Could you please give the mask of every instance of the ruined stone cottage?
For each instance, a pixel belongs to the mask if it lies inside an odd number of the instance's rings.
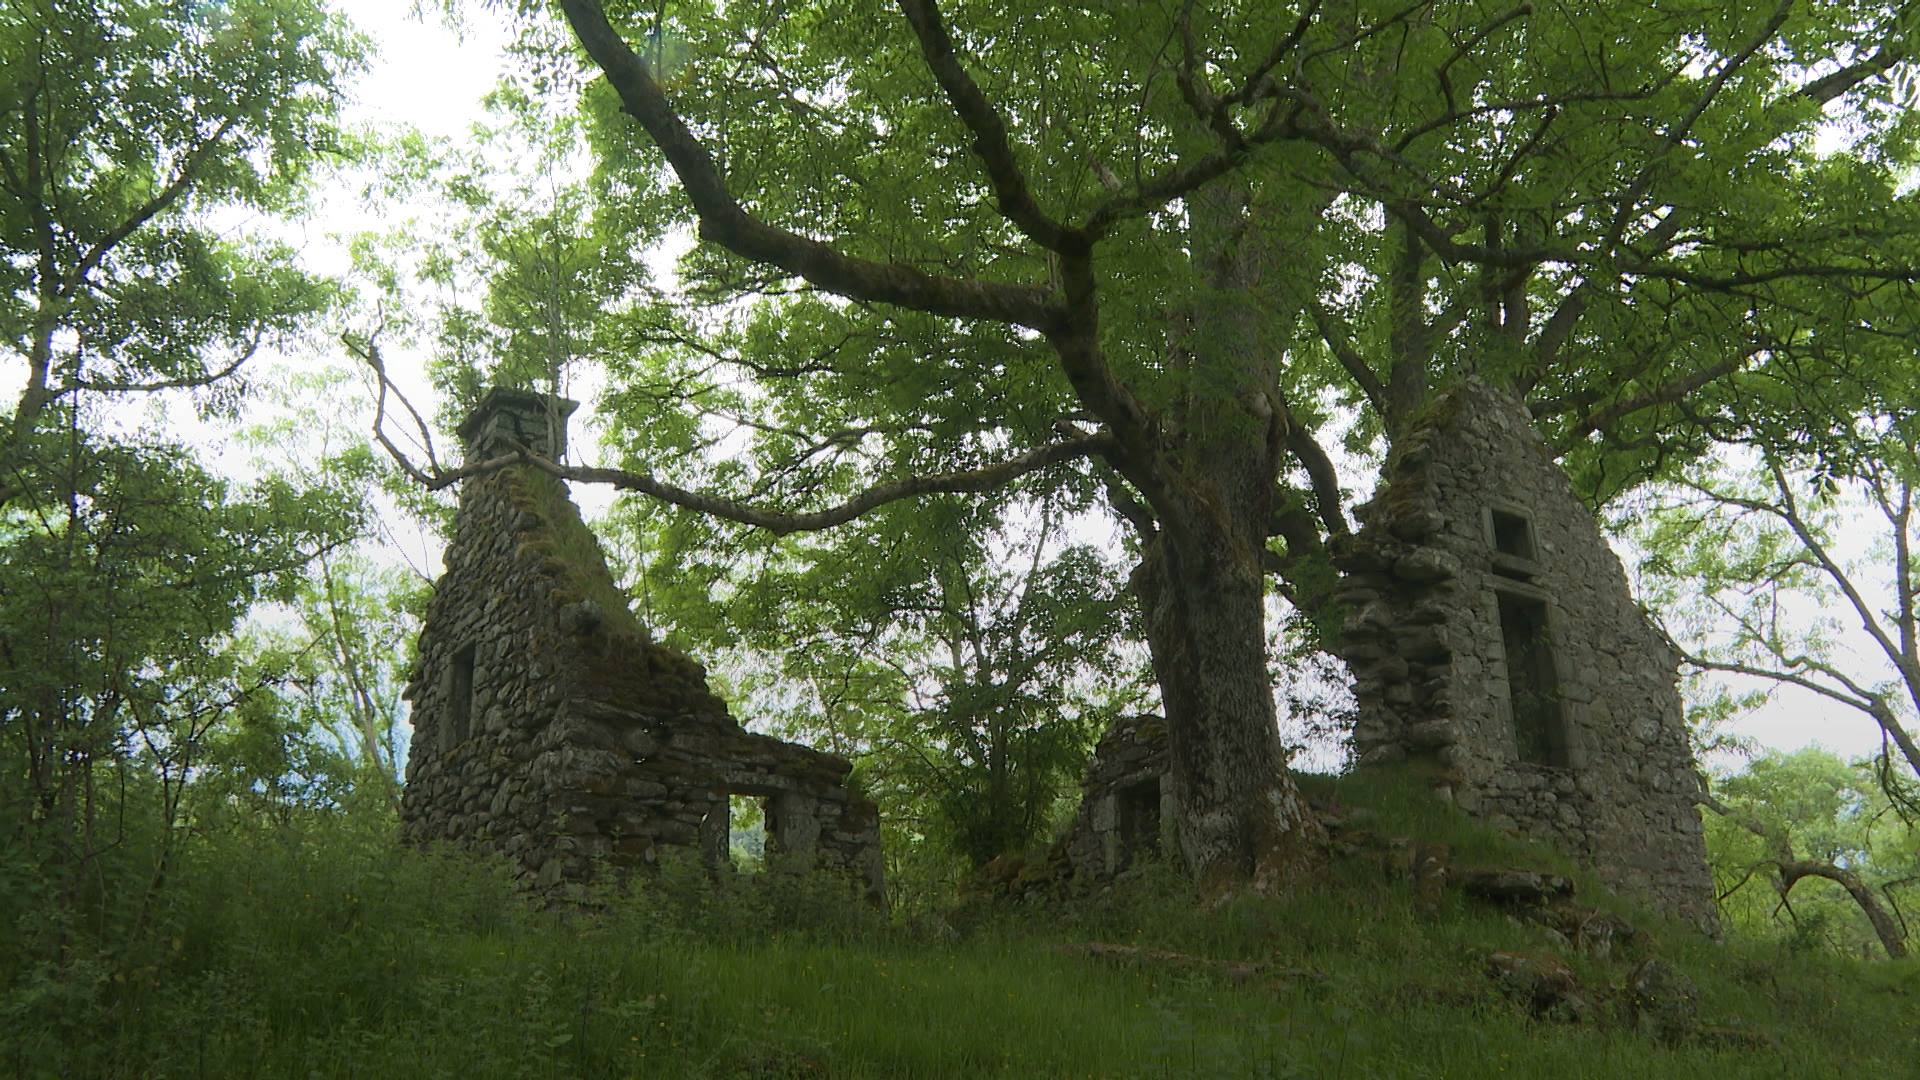
[[[1354,673],[1358,714],[1353,740],[1359,767],[1412,760],[1445,798],[1492,824],[1543,840],[1592,867],[1607,884],[1707,929],[1714,923],[1714,900],[1695,797],[1699,789],[1676,684],[1677,655],[1634,603],[1621,563],[1535,430],[1524,405],[1475,381],[1440,394],[1425,417],[1393,450],[1376,497],[1359,512],[1363,528],[1339,550],[1342,606],[1349,614],[1337,648]],[[1158,845],[1169,813],[1161,798],[1166,739],[1158,718],[1134,718],[1107,733],[1088,772],[1081,812],[1067,845],[1077,879],[1112,876]]]
[[[1082,799],[1074,823],[1057,853],[1065,858],[1067,875],[1080,882],[1106,881],[1148,859],[1172,851],[1171,829],[1174,811],[1164,779],[1169,764],[1166,720],[1154,714],[1118,717],[1103,734],[1095,749],[1082,782]]]
[[[454,534],[424,620],[418,660],[406,692],[414,728],[401,811],[403,836],[412,843],[445,842],[506,855],[536,889],[589,880],[602,871],[653,864],[673,848],[696,854],[715,867],[727,865],[735,797],[759,799],[764,816],[766,863],[773,870],[827,869],[852,874],[876,900],[882,887],[877,810],[846,786],[850,765],[839,757],[744,730],[709,688],[701,664],[653,641],[631,613],[599,547],[559,480],[528,465],[468,478],[462,486]],[[554,460],[564,452],[565,423],[576,404],[546,395],[495,387],[459,429],[470,462],[520,446]]]
[[[1524,405],[1475,381],[1441,394],[1421,423],[1396,447],[1355,541],[1341,552],[1347,620],[1340,649],[1355,674],[1359,711],[1353,745],[1361,766],[1407,757],[1431,765],[1438,793],[1488,821],[1546,841],[1591,866],[1610,885],[1705,927],[1714,921],[1714,898],[1695,797],[1700,790],[1677,686],[1678,656],[1633,600],[1622,565],[1539,436]]]

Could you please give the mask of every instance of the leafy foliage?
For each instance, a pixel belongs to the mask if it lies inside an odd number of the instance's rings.
[[[1116,711],[1138,707],[1143,673],[1122,643],[1129,629],[1115,568],[1092,547],[1064,543],[1058,518],[1040,523],[1032,539],[985,521],[964,504],[936,502],[907,509],[888,508],[829,538],[775,540],[748,531],[715,538],[706,519],[629,504],[614,522],[640,533],[628,543],[643,614],[677,642],[704,655],[720,654],[748,716],[856,759],[866,790],[880,801],[897,857],[932,864],[896,866],[906,880],[939,873],[952,854],[975,866],[1042,841],[1057,822],[1060,800],[1075,788],[1087,748]],[[702,549],[726,543],[731,554],[712,563]]]
[[[1914,826],[1889,797],[1880,772],[1871,762],[1847,763],[1829,752],[1811,749],[1791,753],[1773,752],[1755,759],[1742,771],[1715,783],[1721,800],[1786,839],[1800,857],[1832,863],[1856,873],[1904,920],[1915,882],[1920,880]],[[1734,933],[1784,941],[1792,947],[1830,950],[1847,955],[1872,955],[1880,946],[1856,904],[1836,883],[1814,880],[1798,886],[1786,897],[1767,885],[1773,880],[1766,863],[1777,854],[1747,827],[1712,814],[1706,819],[1709,848],[1726,918]]]
[[[293,250],[253,230],[236,238],[218,216],[298,210],[321,157],[350,149],[335,123],[340,81],[360,65],[360,46],[326,10],[302,0],[240,0],[216,5],[127,0],[105,3],[25,0],[0,11],[0,338],[25,367],[23,396],[8,417],[7,447],[23,441],[48,405],[76,395],[115,394],[169,387],[215,388],[269,338],[286,336],[327,301],[326,285],[296,266]]]

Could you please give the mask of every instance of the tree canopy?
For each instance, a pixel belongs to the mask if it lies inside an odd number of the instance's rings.
[[[832,527],[900,498],[1039,485],[1126,522],[1141,560],[1132,580],[1173,739],[1184,858],[1202,879],[1274,881],[1310,862],[1311,826],[1280,766],[1263,629],[1269,587],[1309,612],[1327,606],[1326,545],[1348,531],[1356,477],[1342,475],[1334,447],[1386,450],[1438,387],[1472,375],[1523,398],[1583,489],[1602,501],[1754,432],[1808,431],[1793,388],[1856,365],[1854,343],[1910,339],[1914,207],[1898,195],[1915,128],[1900,104],[1912,13],[1895,4],[1307,4],[1286,11],[1227,2],[1034,8],[908,0],[884,19],[837,2],[764,8],[560,1],[567,39],[529,3],[533,90],[578,94],[596,163],[587,187],[608,265],[626,268],[594,325],[607,352],[625,468],[555,468],[776,533]],[[647,303],[635,249],[659,238],[663,216],[698,229],[670,303]]]

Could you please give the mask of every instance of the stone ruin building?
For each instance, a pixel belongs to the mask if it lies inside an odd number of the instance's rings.
[[[1170,831],[1174,813],[1163,779],[1169,763],[1166,720],[1156,715],[1121,716],[1105,731],[1095,749],[1083,781],[1083,797],[1073,825],[1059,851],[1067,865],[1061,869],[1074,881],[1106,881],[1147,859],[1174,850]]]
[[[1363,528],[1335,552],[1343,577],[1339,599],[1348,616],[1337,649],[1354,672],[1358,713],[1353,739],[1359,767],[1412,761],[1445,799],[1497,826],[1547,842],[1593,868],[1607,884],[1710,931],[1716,911],[1695,797],[1700,791],[1676,683],[1677,655],[1632,599],[1622,565],[1535,430],[1524,405],[1475,381],[1440,394],[1422,423],[1394,448],[1375,498],[1357,512]],[[1106,734],[1090,767],[1079,817],[1065,845],[1076,879],[1107,879],[1161,845],[1170,810],[1161,795],[1166,758],[1164,721],[1134,717]]]
[[[632,614],[597,544],[559,480],[531,466],[515,466],[467,479],[462,486],[454,536],[428,608],[407,696],[414,728],[401,811],[403,837],[413,843],[446,842],[507,856],[529,886],[541,891],[656,862],[672,848],[696,854],[713,867],[728,866],[733,796],[762,800],[767,867],[780,871],[832,870],[853,875],[877,902],[882,870],[876,806],[846,787],[850,766],[843,758],[744,730],[709,688],[702,665],[652,640]],[[496,387],[488,392],[459,430],[470,462],[522,446],[551,460],[564,453],[566,420],[576,403],[545,395]]]

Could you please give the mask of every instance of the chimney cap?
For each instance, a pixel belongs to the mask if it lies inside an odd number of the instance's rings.
[[[495,386],[488,389],[458,427],[457,433],[463,441],[471,441],[491,415],[502,412],[546,415],[550,407],[557,410],[559,420],[563,430],[567,420],[578,407],[577,401],[532,390],[502,386]]]

